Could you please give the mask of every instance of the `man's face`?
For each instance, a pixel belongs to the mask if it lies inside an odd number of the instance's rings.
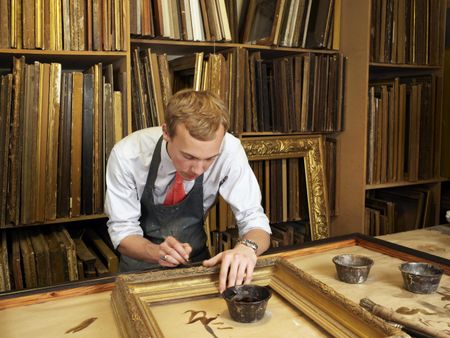
[[[176,128],[175,136],[172,138],[168,135],[166,125],[163,126],[163,136],[167,143],[167,151],[178,173],[182,176],[184,180],[193,180],[204,173],[214,162],[219,154],[220,148],[224,135],[224,127],[221,125],[215,134],[215,138],[210,141],[200,141],[191,136],[183,124],[178,124]]]

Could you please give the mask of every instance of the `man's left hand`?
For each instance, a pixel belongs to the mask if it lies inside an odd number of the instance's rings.
[[[253,249],[242,244],[238,244],[232,249],[224,251],[215,256],[210,259],[204,261],[203,264],[206,267],[211,267],[221,263],[219,279],[219,292],[221,293],[228,287],[236,285],[248,284],[251,282],[255,265],[257,260],[257,255]]]

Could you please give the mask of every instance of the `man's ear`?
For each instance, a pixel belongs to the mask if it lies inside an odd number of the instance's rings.
[[[166,123],[165,122],[162,126],[163,135],[163,139],[167,142],[171,139],[168,133],[168,131]]]

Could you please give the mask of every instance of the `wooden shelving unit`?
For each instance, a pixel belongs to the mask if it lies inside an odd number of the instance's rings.
[[[254,52],[260,52],[263,58],[272,59],[279,57],[287,57],[302,53],[303,54],[312,53],[320,55],[335,55],[340,53],[346,56],[339,47],[339,38],[342,34],[338,23],[344,21],[340,18],[341,8],[341,0],[329,2],[332,4],[335,18],[332,23],[333,27],[333,36],[331,45],[332,49],[322,48],[313,49],[303,48],[290,48],[278,46],[257,44],[229,42],[199,41],[187,41],[156,38],[140,37],[132,37],[130,41],[130,50],[132,57],[132,61],[135,62],[132,49],[139,48],[141,52],[150,49],[152,53],[163,54],[167,54],[169,57],[186,55],[203,52],[206,60],[207,53],[218,53],[232,49],[247,50],[249,53]],[[271,135],[271,136],[308,135],[315,135],[319,134],[325,137],[330,137],[335,138],[340,132],[338,129],[331,131],[323,131],[282,133],[265,131],[259,132],[246,131],[242,132],[236,132],[236,135],[244,138],[248,136],[254,137]],[[330,226],[333,233],[334,221],[338,216],[332,218]],[[245,84],[250,87],[250,82]],[[155,19],[155,23],[159,19]],[[344,111],[343,115],[347,114]]]
[[[406,181],[370,185],[366,184],[367,157],[368,149],[367,139],[368,125],[368,100],[369,82],[372,76],[381,72],[392,72],[398,75],[423,74],[434,74],[438,79],[437,109],[436,119],[441,120],[442,100],[443,55],[439,55],[439,65],[425,65],[370,62],[371,14],[371,1],[348,0],[342,1],[340,30],[341,34],[341,52],[348,57],[346,80],[345,127],[343,132],[338,135],[338,156],[337,191],[338,215],[335,219],[332,228],[332,235],[340,235],[353,232],[364,232],[365,210],[365,200],[367,191],[389,188],[396,188],[410,186],[425,186],[433,191],[434,211],[432,217],[436,225],[439,221],[439,212],[441,184],[445,180],[438,175],[431,179],[410,182]],[[441,1],[441,15],[439,27],[441,40],[437,44],[443,44],[444,34],[446,1]],[[435,154],[440,154],[440,138],[441,132],[440,128],[436,132]]]
[[[405,65],[370,62],[371,1],[351,0],[335,0],[335,17],[334,22],[333,49],[311,49],[278,47],[236,43],[176,41],[177,40],[130,38],[129,29],[130,25],[129,4],[124,1],[127,32],[124,36],[126,51],[70,51],[15,49],[0,49],[0,68],[4,74],[5,69],[12,70],[12,58],[25,55],[27,63],[36,61],[49,63],[54,62],[62,63],[63,69],[72,70],[84,70],[97,63],[113,64],[114,70],[126,73],[128,132],[132,132],[132,85],[131,62],[133,48],[138,47],[142,49],[151,48],[152,52],[172,54],[185,54],[199,52],[211,53],[232,48],[242,48],[251,51],[260,51],[262,55],[273,57],[292,55],[298,53],[313,53],[326,55],[340,53],[347,58],[345,78],[344,130],[340,132],[311,132],[310,134],[320,134],[337,138],[336,205],[336,214],[331,218],[330,236],[341,235],[356,232],[364,232],[365,208],[365,198],[368,191],[419,185],[427,186],[432,189],[435,207],[434,220],[438,223],[439,201],[442,182],[446,180],[438,175],[434,178],[415,182],[405,181],[370,185],[366,183],[368,92],[371,75],[381,72],[414,73],[433,73],[439,78],[443,78],[443,55],[439,65]],[[49,224],[104,219],[105,215],[100,213],[72,218],[62,218],[42,223],[26,224],[27,228],[31,225],[44,228]],[[266,136],[275,134],[268,132],[254,133],[245,131],[241,136]],[[440,28],[444,31],[445,11],[442,11]],[[438,112],[442,111],[442,94],[437,104]],[[20,224],[0,231],[19,230]],[[440,153],[441,143],[437,142],[435,152]],[[439,129],[437,140],[442,135]],[[291,133],[297,135],[306,133]]]
[[[82,1],[63,1],[61,0],[52,4],[56,6],[56,3],[60,6],[64,3],[64,6],[83,6],[83,11],[86,10],[82,15],[80,14],[79,18],[85,19],[84,24],[88,25],[87,24],[88,20],[90,23],[90,32],[87,28],[83,33],[81,31],[75,31],[74,27],[81,24],[81,21],[78,21],[73,27],[67,24],[70,18],[66,17],[59,17],[59,22],[60,26],[59,29],[52,29],[42,23],[36,20],[36,23],[34,17],[32,18],[33,23],[32,25],[29,17],[25,17],[25,11],[23,18],[20,9],[15,8],[16,12],[10,12],[10,5],[8,0],[8,12],[2,12],[2,26],[0,30],[2,37],[2,47],[6,45],[10,46],[12,48],[5,48],[0,48],[0,73],[2,76],[6,74],[10,74],[14,72],[14,68],[13,61],[18,58],[25,57],[25,64],[28,65],[34,64],[35,62],[39,62],[41,67],[40,69],[45,66],[46,67],[50,64],[60,64],[61,74],[61,89],[60,94],[64,95],[63,85],[62,79],[65,73],[71,73],[70,76],[72,76],[75,72],[81,75],[81,79],[83,82],[83,76],[85,76],[85,73],[91,71],[93,72],[94,66],[98,69],[101,69],[102,66],[106,67],[110,65],[111,67],[107,69],[114,74],[124,74],[120,80],[121,84],[119,86],[119,78],[114,76],[114,80],[111,84],[111,92],[120,91],[121,98],[127,103],[121,107],[125,114],[130,115],[131,111],[131,79],[129,71],[131,67],[130,54],[130,48],[129,25],[129,7],[127,1],[123,1],[123,7],[116,7],[115,9],[107,8],[101,9],[106,11],[109,10],[109,16],[102,21],[93,22],[97,19],[86,16],[85,18],[84,13],[87,15],[88,8],[84,8]],[[38,248],[36,238],[40,237],[39,238],[40,243],[44,246],[51,242],[50,237],[46,236],[59,236],[60,229],[62,229],[61,225],[66,225],[73,228],[80,229],[80,230],[84,227],[90,227],[98,226],[102,224],[106,224],[106,216],[103,212],[103,198],[101,198],[101,202],[98,198],[99,203],[97,203],[98,208],[93,208],[92,212],[86,212],[79,214],[72,215],[71,211],[67,215],[54,217],[49,217],[45,216],[45,218],[33,218],[32,217],[33,221],[27,222],[23,222],[19,216],[19,222],[13,222],[6,217],[2,218],[2,221],[6,221],[5,224],[1,224],[0,229],[1,247],[0,251],[1,253],[2,261],[0,270],[1,276],[0,276],[2,283],[2,290],[4,290],[4,286],[9,285],[5,283],[5,275],[9,279],[11,276],[10,284],[12,290],[17,290],[37,287],[41,287],[46,285],[55,284],[59,284],[62,282],[67,282],[77,280],[78,278],[75,278],[73,274],[68,277],[66,272],[64,276],[56,276],[53,272],[60,268],[60,265],[54,264],[53,260],[50,261],[50,266],[47,267],[47,276],[43,276],[41,270],[40,274],[42,275],[36,274],[36,270],[34,270],[34,278],[30,278],[31,274],[26,276],[23,269],[21,279],[20,277],[21,273],[17,273],[21,268],[25,269],[25,265],[31,261],[29,260],[26,261],[25,256],[29,259],[36,260],[36,264],[41,264],[43,261],[43,255],[47,255],[47,259],[49,255],[54,255],[55,251],[55,246],[51,250],[47,247],[46,251],[42,251],[42,247]],[[8,44],[12,41],[9,38],[5,39],[5,35],[10,34],[12,37],[14,33],[11,29],[10,23],[11,17],[7,17],[15,15],[16,24],[20,24],[22,28],[22,20],[27,20],[26,24],[23,23],[24,30],[28,24],[26,33],[29,38],[30,34],[40,35],[41,38],[44,39],[44,31],[47,39],[49,35],[51,35],[50,39],[57,39],[56,34],[62,34],[62,29],[66,30],[65,33],[70,35],[71,38],[75,38],[79,34],[86,34],[85,36],[86,42],[84,50],[73,50],[75,49],[69,42],[69,48],[67,45],[63,46],[65,42],[64,41],[64,37],[58,36],[62,38],[63,43],[60,47],[56,47],[56,49],[50,49],[49,45],[48,43],[46,49],[42,49],[38,46],[36,49],[16,48],[15,47],[21,44],[15,45]],[[94,23],[96,25],[96,29],[101,29],[101,25],[104,24],[105,28],[108,23],[108,19],[113,20],[118,20],[124,25],[121,25],[120,29],[122,33],[121,35],[123,40],[121,40],[120,47],[111,47],[111,50],[105,50],[103,43],[102,45],[95,47],[99,50],[92,50],[94,45],[94,39],[98,38],[99,35],[104,36],[111,34],[111,41],[113,33],[110,29],[103,30],[98,34],[96,34],[92,31]],[[51,102],[49,98],[49,89],[42,89],[43,87],[47,88],[48,84],[43,82],[40,77],[40,82],[38,81],[33,83],[39,94],[37,95],[36,104],[39,108],[36,108],[36,112],[40,112],[45,105],[45,104],[41,102],[46,100],[45,97],[47,97],[47,101]],[[46,24],[51,25],[59,26],[56,18],[57,15],[55,13],[55,17],[48,19],[49,17],[47,14],[50,10],[47,6],[44,13],[44,5],[42,1],[42,8],[34,7],[35,2],[23,2],[23,6],[32,5],[30,9],[26,9],[34,13],[38,13],[39,19],[43,19],[45,16]],[[23,171],[29,170],[33,170],[34,174],[34,167],[37,167],[39,163],[38,161],[33,159],[28,162],[28,165],[24,165],[20,164],[17,169],[19,177],[22,175]],[[97,158],[97,163],[106,163],[104,153],[101,146],[100,149],[94,145],[92,147],[92,156]],[[60,256],[65,256],[67,252],[67,258],[66,263],[69,259],[69,244],[71,244],[72,246],[70,250],[73,250],[73,243],[69,243],[68,239],[69,238],[65,237],[66,243],[65,249],[60,248]],[[17,200],[19,204],[19,209],[21,213],[22,211],[20,206],[25,195],[26,195],[27,191],[21,191],[19,187]],[[128,124],[123,127],[123,136],[132,131],[131,130],[131,117],[128,117],[127,120]],[[45,179],[45,171],[42,177],[39,175],[35,175],[29,179],[34,185],[34,181]],[[11,103],[12,105],[25,106],[25,104],[20,100],[26,100],[21,95],[19,99],[15,102]],[[27,193],[31,196],[26,196],[27,199],[31,199],[32,204],[38,197],[31,192]],[[69,142],[79,142],[79,144],[83,143],[82,139],[76,139],[72,140],[69,136],[64,139]],[[29,113],[26,108],[21,107],[20,115],[22,119],[24,115]],[[9,256],[9,271],[4,265],[4,258]],[[59,120],[55,120],[50,121],[47,128],[50,129],[50,124],[56,124],[63,123]],[[91,37],[92,48],[88,48],[88,33],[92,34]],[[33,243],[34,252],[26,252],[26,246],[27,244],[29,249],[31,247],[31,243]],[[115,16],[115,18],[111,17],[111,11],[115,10],[121,13]],[[92,109],[92,117],[94,121],[94,116],[100,109],[100,105],[98,105],[98,110]],[[24,243],[28,242],[25,246],[21,247],[23,243],[19,244],[13,244],[13,242],[17,243],[19,237]],[[79,180],[83,180],[83,173],[82,167],[78,175]],[[44,205],[49,203],[50,198],[46,195],[44,199]],[[84,100],[84,96],[79,96],[77,97],[81,97],[80,105],[78,107],[82,107]],[[59,8],[61,15],[65,15],[69,12],[64,12],[62,7]],[[8,188],[11,183],[8,176],[4,176],[2,178],[6,177]],[[35,145],[42,146],[37,140],[33,144],[30,142],[33,148]],[[4,189],[2,191],[2,198],[9,194],[9,189],[7,194]],[[57,241],[60,245],[62,242],[60,236],[58,239],[53,242],[53,246]],[[58,154],[52,154],[52,158],[57,162]],[[98,79],[98,85],[102,87],[102,81],[105,81],[104,79]],[[20,257],[20,252],[22,249],[22,255],[17,261],[17,249]],[[40,124],[35,126],[36,131],[40,128],[44,128]],[[77,265],[76,255],[70,257],[75,258],[74,264]],[[27,266],[27,274],[33,269]],[[72,210],[72,201],[70,201],[69,211]],[[54,109],[61,109],[62,104],[63,100],[61,96],[61,106]],[[8,139],[7,138],[5,142],[6,146],[11,141]],[[93,8],[89,6],[90,14],[92,15]],[[29,135],[25,134],[20,137],[25,139]],[[70,182],[66,184],[65,183],[66,189],[71,189],[67,187],[71,184]],[[6,102],[1,102],[3,109],[6,105]],[[36,33],[37,27],[40,27],[40,33]],[[100,98],[102,94],[99,94],[97,99],[101,100],[104,98]],[[6,213],[6,207],[4,204],[4,209],[0,210]],[[6,101],[5,96],[2,96],[0,101],[4,100]],[[85,117],[77,116],[79,122],[80,120]],[[98,184],[102,186],[100,189],[103,189],[103,181]],[[101,143],[104,141],[99,138],[97,142]],[[104,123],[98,118],[97,123]],[[14,73],[12,83],[15,84],[16,79],[15,81],[14,77]],[[80,275],[79,279],[83,279],[86,277]],[[14,124],[20,124],[21,120],[20,122],[14,121]],[[14,96],[14,90],[17,90],[15,86],[12,91]],[[0,120],[0,124],[5,123],[5,121]],[[64,134],[63,136],[57,136],[57,138],[64,138]],[[96,14],[102,15],[102,13],[97,11]],[[13,251],[15,250],[16,255],[13,257]],[[46,103],[47,107],[51,107],[49,103]],[[9,161],[12,161],[10,154],[9,156]],[[13,122],[11,119],[11,129],[13,124]],[[100,124],[97,128],[103,128]],[[69,167],[69,171],[72,171],[70,165]],[[42,201],[42,190],[40,196]],[[80,92],[85,88],[81,87]],[[69,148],[69,154],[71,153],[70,146]],[[18,1],[16,1],[14,5],[17,5]],[[64,7],[66,11],[69,7]],[[21,33],[17,31],[19,37]],[[5,170],[2,170],[2,174],[4,174]],[[6,129],[1,128],[2,132]],[[49,276],[50,272],[54,275]],[[78,109],[76,111],[84,111],[79,109]],[[33,237],[32,242],[30,240],[31,237]],[[85,131],[81,130],[80,134]],[[58,10],[57,6],[54,10]],[[113,22],[109,22],[110,26]],[[99,92],[104,93],[100,89]],[[67,107],[70,105],[67,102]],[[80,186],[84,185],[81,182]],[[5,187],[2,185],[2,190]],[[68,84],[70,80],[67,79]],[[6,256],[6,252],[2,251],[8,251]],[[43,93],[47,90],[46,94]],[[17,280],[22,279],[20,282]],[[98,5],[101,2],[97,2]],[[38,69],[37,65],[35,69]],[[108,74],[109,77],[112,74]],[[25,80],[25,86],[27,83]],[[96,103],[92,104],[96,106]],[[1,118],[4,118],[3,114]],[[92,124],[96,123],[96,122],[92,122]],[[6,170],[10,170],[12,170],[7,168]],[[4,178],[2,182],[4,184]],[[56,237],[52,237],[52,240]],[[75,271],[77,268],[75,265]],[[16,282],[14,279],[17,278]],[[42,123],[42,121],[37,122]],[[46,124],[41,124],[43,126]],[[2,156],[4,153],[2,151]],[[89,4],[92,6],[92,3]],[[103,75],[106,75],[104,72]],[[6,93],[6,90],[3,92]],[[42,173],[42,170],[39,172]],[[58,235],[55,235],[56,232]],[[42,265],[39,267],[42,268]],[[67,86],[69,87],[69,83]],[[54,93],[51,95],[55,95]],[[84,93],[80,94],[84,95]],[[51,108],[47,108],[50,110]],[[82,146],[78,146],[81,148]],[[105,80],[110,81],[112,80]],[[65,92],[68,93],[69,91]],[[63,108],[68,109],[70,108]],[[81,11],[80,7],[79,9]],[[51,21],[51,23],[48,22]],[[51,33],[48,32],[51,31]],[[25,37],[22,38],[25,39]],[[72,77],[69,78],[72,79]],[[91,81],[94,82],[94,80]],[[69,96],[69,94],[66,95]],[[34,138],[31,139],[34,140]],[[67,271],[67,265],[66,268]]]

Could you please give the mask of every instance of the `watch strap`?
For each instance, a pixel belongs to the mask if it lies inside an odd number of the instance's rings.
[[[256,253],[258,248],[258,244],[255,242],[251,240],[247,239],[239,239],[237,242],[237,244],[241,244],[248,247],[253,249],[255,252]]]

